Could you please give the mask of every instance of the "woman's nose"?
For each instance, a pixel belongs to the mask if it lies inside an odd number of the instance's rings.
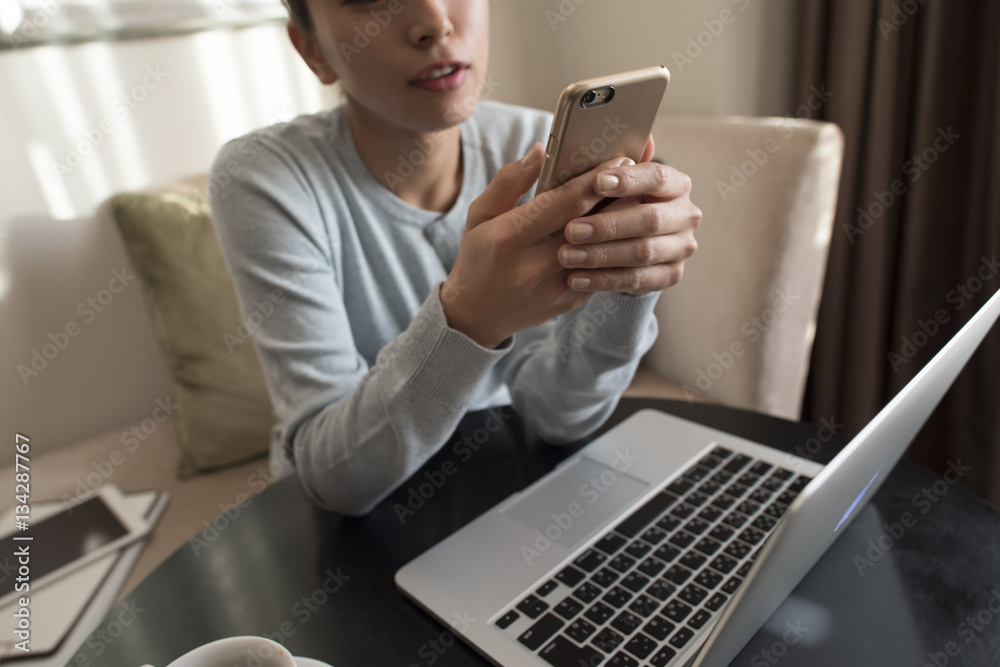
[[[451,21],[447,2],[440,0],[409,0],[408,12],[412,18],[412,24],[410,28],[410,41],[417,46],[431,46],[443,40],[454,32],[454,26]]]

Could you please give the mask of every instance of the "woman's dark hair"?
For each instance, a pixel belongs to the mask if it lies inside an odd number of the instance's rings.
[[[282,0],[292,19],[301,30],[308,33],[313,32],[313,27],[306,0]]]

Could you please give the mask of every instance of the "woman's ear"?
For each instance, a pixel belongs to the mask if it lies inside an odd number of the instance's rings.
[[[295,21],[289,21],[287,25],[287,31],[291,41],[296,50],[308,66],[322,83],[328,85],[335,83],[338,77],[328,63],[319,46],[318,41],[313,33],[307,32],[299,28]]]

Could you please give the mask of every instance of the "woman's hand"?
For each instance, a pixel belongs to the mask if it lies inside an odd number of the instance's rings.
[[[535,144],[521,161],[504,166],[483,193],[471,206],[455,265],[441,288],[440,298],[449,326],[463,333],[485,347],[496,348],[516,332],[541,324],[586,302],[591,293],[569,288],[569,271],[559,263],[559,249],[565,242],[558,233],[569,221],[582,217],[605,197],[593,187],[595,176],[602,170],[614,169],[625,162],[623,158],[612,160],[558,188],[547,191],[519,208],[517,203],[536,181],[540,173],[543,151],[542,144]],[[636,185],[628,188],[629,193],[650,190]],[[629,173],[628,182],[636,180],[637,174]]]
[[[616,291],[637,295],[661,290],[681,280],[685,261],[698,249],[693,232],[702,219],[702,213],[690,200],[691,178],[673,168],[651,162],[655,144],[650,136],[640,164],[599,169],[591,176],[593,193],[618,199],[596,214],[571,220],[565,230],[565,243],[559,248],[558,259],[562,266],[570,271],[566,282],[572,289],[591,292]]]

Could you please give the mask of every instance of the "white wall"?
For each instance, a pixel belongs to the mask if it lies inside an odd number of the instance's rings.
[[[274,24],[243,31],[221,31],[150,40],[32,48],[0,53],[0,87],[9,101],[0,107],[0,153],[4,176],[0,183],[3,219],[23,214],[45,212],[63,219],[89,214],[98,203],[115,192],[205,170],[222,141],[285,116],[320,109],[322,99],[309,71],[299,63],[280,25]]]
[[[563,86],[571,81],[655,65],[667,65],[673,78],[660,113],[706,115],[782,115],[791,112],[798,103],[793,104],[794,56],[797,7],[794,0],[532,0],[493,0],[494,40],[492,46],[495,75],[505,83],[497,95],[512,101],[551,110]]]

